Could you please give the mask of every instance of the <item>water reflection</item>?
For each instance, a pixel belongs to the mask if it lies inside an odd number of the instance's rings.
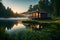
[[[6,27],[6,31],[13,31],[23,29],[27,27],[23,25],[22,21],[17,21],[17,23],[13,25],[14,26],[10,29],[7,29]]]
[[[16,22],[17,21],[13,21],[5,20],[0,20],[0,27],[5,27],[6,28],[7,26],[7,29],[11,29],[12,27]]]
[[[12,29],[16,29],[25,28],[25,27],[22,23],[18,22],[19,23],[15,24],[14,25],[12,28]]]
[[[29,28],[35,29],[39,29],[38,30],[43,28],[43,26],[39,24],[29,24],[29,26],[28,24]]]
[[[36,29],[41,30],[39,29],[46,28],[47,26],[51,26],[48,24],[42,24],[30,23],[31,24],[27,23],[29,24],[25,23],[23,24],[21,20],[14,20],[10,19],[12,20],[0,20],[0,25],[1,27],[5,27],[6,29],[6,31],[11,31],[24,29],[28,27],[31,28],[35,30]]]

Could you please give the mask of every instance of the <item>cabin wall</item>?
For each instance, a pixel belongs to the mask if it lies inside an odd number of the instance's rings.
[[[35,20],[40,19],[46,19],[48,17],[47,13],[43,13],[37,12],[33,12],[32,15],[32,19],[37,19]]]
[[[41,13],[41,18],[45,18],[44,19],[48,17],[47,14],[48,13]]]
[[[32,18],[41,18],[41,14],[39,12],[36,12],[32,13]]]

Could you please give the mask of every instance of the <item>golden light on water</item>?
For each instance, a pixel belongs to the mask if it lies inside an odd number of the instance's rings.
[[[25,28],[25,26],[23,25],[21,21],[17,21],[19,22],[16,24],[14,24],[13,29]]]
[[[18,30],[26,28],[26,26],[24,26],[19,20],[18,23],[13,25],[13,27],[12,28],[8,30],[7,27],[5,30],[8,32],[16,30]]]
[[[18,25],[14,24],[13,29],[25,28],[26,27],[22,24],[16,24]]]

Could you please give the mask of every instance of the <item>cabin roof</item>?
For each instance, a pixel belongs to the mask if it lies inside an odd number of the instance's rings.
[[[40,10],[34,10],[36,11],[29,12],[27,13],[32,13],[36,12],[43,13],[48,13],[46,11],[42,10],[38,11]]]
[[[44,11],[33,11],[32,13],[36,12],[43,13],[48,13]]]

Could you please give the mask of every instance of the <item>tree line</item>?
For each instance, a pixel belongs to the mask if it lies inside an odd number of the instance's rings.
[[[38,9],[40,11],[44,10],[45,11],[49,13],[47,14],[51,17],[60,17],[60,5],[59,7],[60,3],[59,4],[60,0],[41,0],[37,3],[39,4],[33,5],[35,6],[30,5],[28,11],[29,12],[36,11]]]
[[[20,17],[20,16],[17,12],[15,13],[10,9],[12,8],[7,7],[6,9],[2,2],[1,0],[0,2],[0,19],[1,17],[4,18],[15,17]]]
[[[0,17],[12,17],[14,15],[12,10],[10,9],[12,8],[7,7],[7,10],[5,7],[2,3],[1,1],[0,3]]]

